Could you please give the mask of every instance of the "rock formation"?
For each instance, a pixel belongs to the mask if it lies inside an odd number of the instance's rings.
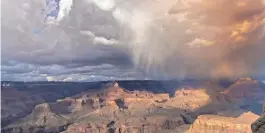
[[[73,133],[77,132],[84,133],[102,133],[100,132],[107,133],[151,133],[168,130],[169,131],[179,131],[180,133],[185,132],[188,128],[180,117],[178,118],[169,118],[165,116],[161,116],[155,115],[154,116],[150,116],[145,118],[136,117],[132,117],[126,118],[127,119],[122,118],[118,120],[112,121],[107,120],[103,121],[104,120],[96,121],[91,121],[88,123],[84,123],[74,124],[70,125],[66,131],[63,132],[66,133]]]
[[[45,103],[41,104],[40,104],[35,107],[31,114],[24,118],[16,122],[15,125],[11,125],[2,130],[3,133],[13,132],[19,128],[19,130],[21,130],[26,133],[27,132],[53,132],[51,133],[59,132],[64,126],[68,124],[68,120],[63,117],[52,112],[49,104]]]
[[[238,80],[227,89],[224,92],[224,94],[227,94],[231,99],[238,100],[246,99],[251,100],[258,100],[262,99],[263,100],[265,93],[264,87],[262,83],[256,80],[254,80],[250,78],[241,78]]]
[[[10,88],[2,87],[1,90],[2,95],[1,100],[1,122],[2,126],[5,126],[10,123],[20,118],[24,117],[30,113],[36,104],[39,104],[44,102],[44,101],[41,97],[34,95],[36,96],[31,96],[29,93],[25,92],[19,91],[13,88]]]
[[[211,102],[210,96],[207,94],[206,90],[202,89],[184,89],[180,90],[177,90],[175,93],[175,95],[173,99],[172,97],[169,101],[165,103],[165,105],[172,106],[179,108],[190,110],[194,110],[203,106],[206,105]]]
[[[108,88],[102,89],[95,89],[69,96],[62,97],[57,100],[36,105],[29,113],[30,114],[17,121],[3,128],[2,133],[35,133],[46,132],[53,133],[57,132],[70,133],[183,133],[187,131],[191,133],[211,133],[215,132],[232,133],[247,133],[251,131],[250,125],[253,121],[252,130],[258,133],[263,132],[264,124],[264,115],[258,120],[258,116],[250,112],[244,113],[251,108],[241,109],[241,102],[239,106],[238,99],[253,99],[250,103],[257,102],[265,96],[262,92],[262,85],[257,81],[248,78],[239,80],[235,83],[231,84],[226,89],[219,85],[212,82],[202,83],[198,82],[194,83],[191,81],[184,83],[176,88],[184,88],[171,90],[170,93],[165,91],[158,93],[147,90],[121,88],[127,84],[119,84],[116,82],[105,82],[99,85]],[[128,86],[133,85],[134,88],[136,83],[130,81]],[[6,99],[13,104],[15,102],[5,97],[4,103]],[[242,91],[248,95],[240,95]],[[20,93],[13,93],[21,97]],[[146,83],[143,84],[150,84],[150,80]],[[13,95],[10,99],[14,99]]]
[[[259,116],[250,112],[246,112],[248,113],[245,113],[236,118],[231,117],[227,117],[215,115],[200,115],[191,126],[188,132],[189,133],[221,133],[219,132],[226,133],[251,133],[251,123],[256,120]]]

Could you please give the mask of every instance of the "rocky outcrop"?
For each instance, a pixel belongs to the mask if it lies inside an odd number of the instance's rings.
[[[178,118],[178,119],[173,120],[175,119],[171,120],[173,119],[167,120],[165,121],[162,126],[162,129],[168,129],[166,130],[170,129],[171,129],[171,130],[176,128],[180,126],[180,125],[184,125],[185,124],[182,118]]]
[[[250,78],[242,78],[238,80],[235,83],[230,86],[223,92],[229,99],[234,105],[234,106],[238,106],[238,109],[236,110],[243,110],[247,111],[250,110],[255,113],[258,114],[259,114],[262,112],[261,108],[264,100],[265,94],[265,87],[263,83],[257,80],[254,80]]]
[[[224,89],[211,82],[189,85],[190,84],[181,85],[181,89],[172,91],[171,95],[163,92],[159,93],[153,92],[146,90],[141,91],[132,89],[130,91],[122,87],[116,82],[112,82],[104,84],[107,88],[100,90],[86,91],[70,97],[60,99],[56,101],[37,105],[29,115],[4,129],[3,132],[8,132],[12,133],[21,132],[32,133],[41,132],[88,133],[183,133],[188,130],[192,133],[211,133],[216,132],[231,133],[250,132],[250,123],[256,120],[258,116],[252,113],[241,114],[245,111],[239,109],[236,102],[229,100],[234,96],[241,98],[242,95],[237,93],[237,91],[250,91],[256,87],[261,87],[258,82],[248,78],[239,80],[233,84],[223,93]],[[253,131],[258,132],[262,132],[262,126],[264,122],[262,116],[252,127]],[[260,91],[256,91],[246,98],[257,97]],[[250,85],[246,88],[244,88],[245,85]],[[261,91],[261,88],[256,89]],[[193,125],[189,127],[190,123]],[[245,98],[244,94],[243,99]]]
[[[41,103],[45,101],[40,97],[38,96],[29,96],[31,95],[25,92],[19,91],[13,88],[9,88],[3,87],[1,89],[1,112],[1,123],[2,127],[3,127],[20,118],[22,118],[26,116],[31,112],[35,105]]]
[[[54,126],[63,125],[67,123],[67,120],[61,116],[52,112],[49,104],[48,103],[44,103],[36,106],[31,114],[25,118],[25,123],[27,123],[31,125],[42,126],[47,126],[51,127]]]
[[[207,93],[205,89],[181,89],[181,90],[176,90],[174,98],[171,98],[167,103],[166,101],[165,105],[183,109],[194,110],[201,107],[206,105],[211,102],[210,96]]]
[[[253,133],[265,133],[265,104],[264,102],[263,108],[263,112],[260,118],[258,118],[254,123],[253,122],[251,126],[252,130]]]
[[[94,106],[95,102],[95,100],[87,97],[80,97],[76,99],[72,98],[67,98],[59,100],[57,100],[57,102],[49,104],[51,108],[51,112],[62,115],[66,115],[68,117],[78,117],[84,115],[93,111],[96,110],[96,107]]]
[[[251,125],[252,129],[252,132],[255,133],[265,133],[265,116],[264,115],[262,116],[257,120],[253,123],[252,122],[252,127]]]
[[[62,133],[108,133],[107,123],[102,123],[104,122],[100,123],[98,122],[96,123],[77,123],[73,124],[70,126],[69,126],[67,130]]]
[[[44,104],[40,104],[35,107],[31,114],[24,118],[18,121],[12,125],[8,126],[1,131],[4,133],[15,132],[18,128],[21,133],[34,132],[49,132],[53,133],[58,132],[62,130],[69,124],[67,120],[61,116],[51,112],[51,108],[49,104],[47,103],[42,103]]]
[[[49,103],[54,102],[58,99],[62,99],[66,97],[71,97],[75,95],[89,91],[92,89],[101,89],[102,84],[106,84],[108,82],[96,82],[84,83],[78,82],[80,83],[74,82],[18,82],[6,81],[2,81],[1,84],[1,128],[5,127],[18,120],[25,117],[30,114],[36,105],[47,102]]]
[[[226,133],[251,133],[251,123],[256,120],[259,116],[250,112],[246,112],[248,113],[245,113],[236,118],[231,117],[227,117],[215,115],[200,115],[191,126],[188,132],[189,133],[215,133],[219,132]]]
[[[263,99],[265,95],[265,91],[263,87],[262,83],[256,80],[254,80],[250,78],[241,78],[238,80],[228,88],[224,91],[224,94],[228,95],[231,99],[236,100],[248,99],[249,100],[258,100]]]
[[[99,120],[101,121],[92,121],[85,124],[86,123],[76,123],[71,125],[64,133],[77,133],[75,132],[84,133],[152,133],[167,130],[175,131],[184,132],[188,129],[187,126],[183,127],[184,126],[184,122],[183,121],[180,117],[176,118],[168,118],[164,116],[158,116],[154,115],[156,116],[151,116],[146,118],[136,117],[132,117],[124,119],[124,118],[114,121],[105,120],[105,121]],[[180,128],[178,130],[178,127],[182,127]]]
[[[106,91],[106,97],[104,98],[111,100],[119,99],[123,97],[125,92],[124,93],[124,89],[123,88],[115,87],[110,87],[112,88],[108,88]]]

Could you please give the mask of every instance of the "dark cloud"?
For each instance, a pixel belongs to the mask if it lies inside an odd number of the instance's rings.
[[[44,19],[47,16],[40,11],[45,8],[45,3],[41,2],[32,2],[28,0],[24,0],[19,2],[12,0],[7,2],[3,2],[4,6],[3,10],[2,25],[2,80],[46,80],[47,76],[51,76],[59,80],[63,80],[66,78],[73,78],[73,80],[78,80],[78,75],[83,78],[84,81],[95,79],[100,80],[100,76],[104,80],[115,78],[133,78],[141,75],[135,72],[128,50],[118,42],[118,36],[120,27],[116,20],[113,17],[111,12],[107,12],[102,10],[94,4],[86,1],[74,1],[70,12],[57,25],[54,19],[54,24],[45,24]],[[124,73],[129,73],[127,77],[120,77],[120,75],[124,75]],[[18,12],[12,12],[15,7]],[[37,30],[38,32],[33,32]]]
[[[227,76],[236,77],[244,75],[264,77],[264,68],[265,30],[264,26],[265,20],[265,2],[261,0],[218,0],[214,1],[208,0],[181,0],[177,2],[173,0],[163,1],[143,1],[137,0],[133,1],[109,0],[87,0],[69,1],[61,0],[65,6],[47,8],[45,1],[17,0],[2,1],[2,35],[1,39],[2,52],[2,80],[70,80],[83,81],[117,79],[143,79],[147,77],[162,79],[168,78],[203,77],[220,77]],[[53,9],[58,9],[57,16],[50,15]]]

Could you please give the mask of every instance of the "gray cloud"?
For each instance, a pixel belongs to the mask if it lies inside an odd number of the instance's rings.
[[[95,66],[89,65],[71,67],[60,65],[46,65],[48,66],[28,64],[16,62],[12,61],[9,65],[2,65],[2,79],[19,80],[26,81],[31,80],[35,81],[40,80],[45,80],[49,77],[51,77],[56,80],[58,81],[69,80],[71,79],[75,81],[107,80],[124,79],[131,79],[140,78],[144,79],[145,78],[142,73],[138,72],[135,70],[131,68],[122,68],[109,64],[93,65]]]
[[[46,76],[52,76],[61,80],[68,77],[69,79],[78,80],[78,75],[83,80],[103,80],[119,78],[132,78],[141,76],[133,67],[132,62],[127,49],[118,42],[118,34],[120,27],[110,12],[103,11],[95,5],[84,0],[82,1],[73,1],[70,13],[59,21],[51,19],[48,25],[44,20],[47,14],[41,12],[45,7],[45,1],[35,1],[25,0],[18,2],[14,0],[3,2],[2,31],[2,80],[46,80]],[[16,12],[12,11],[16,8]]]
[[[81,81],[116,79],[126,79],[163,78],[204,77],[240,76],[247,75],[260,77],[264,76],[264,68],[265,30],[264,26],[265,20],[265,3],[261,0],[245,0],[241,1],[219,0],[214,1],[208,0],[181,0],[177,2],[173,0],[162,1],[118,0],[61,0],[59,13],[59,17],[52,16],[50,11],[58,8],[56,3],[51,7],[47,8],[45,1],[17,0],[2,1],[2,36],[1,40],[2,52],[2,80],[45,80],[49,77],[54,80],[72,80]],[[60,11],[67,8],[66,14]]]

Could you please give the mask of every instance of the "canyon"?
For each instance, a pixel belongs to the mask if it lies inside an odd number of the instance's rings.
[[[1,132],[6,133],[56,133],[60,132],[65,133],[185,133],[252,133],[250,132],[261,133],[264,129],[264,114],[259,116],[262,112],[262,104],[264,103],[265,91],[264,83],[250,78],[241,78],[235,81],[211,81],[207,80],[203,81],[194,80],[174,81],[111,81],[84,83],[63,83],[52,82],[30,83],[18,83],[10,82],[2,84],[2,103],[1,115],[2,127]]]

